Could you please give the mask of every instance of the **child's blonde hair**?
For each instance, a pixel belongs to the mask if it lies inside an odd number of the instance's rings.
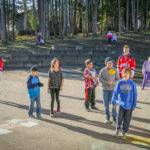
[[[53,67],[54,69],[54,65],[57,61],[58,63],[58,59],[53,59],[51,62],[51,68],[50,69],[52,73],[54,71]]]
[[[124,45],[123,49],[127,48],[131,49],[130,48],[128,45]]]

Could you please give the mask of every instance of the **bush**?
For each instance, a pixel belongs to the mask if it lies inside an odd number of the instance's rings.
[[[20,30],[18,34],[18,35],[22,36],[23,35],[28,35],[32,36],[35,35],[35,31],[33,30]]]

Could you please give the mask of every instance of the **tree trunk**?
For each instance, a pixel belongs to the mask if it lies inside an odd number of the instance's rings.
[[[6,31],[6,27],[5,18],[5,14],[4,7],[5,9],[4,3],[5,5],[5,0],[1,0],[0,2],[2,3],[0,3],[1,9],[1,38],[3,43],[6,43],[7,42]]]
[[[135,26],[135,0],[132,0],[132,27],[135,32],[136,27]]]
[[[141,25],[140,30],[143,31],[144,18],[144,10],[142,5],[141,14]]]
[[[63,24],[63,29],[62,33],[63,37],[64,37],[66,33],[67,19],[67,0],[65,0],[65,14],[63,18],[64,19]]]
[[[46,25],[46,40],[49,40],[50,36],[50,28],[49,24],[50,26],[49,21],[49,0],[45,0],[45,13],[46,11],[45,15],[46,23],[45,21]]]
[[[38,8],[38,14],[39,26],[40,31],[41,29],[41,0],[37,0]]]
[[[41,28],[42,36],[44,40],[46,39],[45,32],[45,4],[46,0],[41,0]]]
[[[106,2],[106,32],[108,32],[108,2]]]
[[[13,0],[13,5],[12,18],[13,22],[12,23],[12,30],[13,36],[13,40],[15,40],[15,28],[14,30],[15,26],[14,28],[15,24],[15,0]]]
[[[88,0],[86,0],[85,8],[86,6],[85,15],[85,27],[86,37],[88,37]]]
[[[136,20],[136,30],[138,30],[138,23],[139,11],[139,0],[137,0],[137,7]]]
[[[74,29],[73,33],[76,33],[76,20],[77,8],[77,4],[78,0],[75,0],[74,5],[74,21],[73,25]],[[87,0],[87,1],[88,1],[89,0]]]
[[[93,0],[93,23],[92,27],[93,35],[96,36],[97,34],[97,6],[98,8],[97,0]]]
[[[27,7],[26,0],[23,0],[24,4],[24,30],[27,30],[28,27],[27,22],[28,17],[27,14]]]
[[[33,0],[33,11],[34,23],[35,34],[36,40],[37,38],[37,28],[36,15],[35,4],[35,0]]]
[[[101,4],[102,2],[102,8],[101,21],[101,36],[103,33],[102,34],[103,31],[103,17],[104,13],[103,4],[104,6],[103,0],[102,0]]]
[[[118,15],[119,17],[118,22],[119,20],[118,24],[119,26],[118,25],[119,29],[119,35],[121,32],[121,17],[120,4],[120,0],[118,0]]]
[[[61,38],[61,0],[59,0],[59,7],[58,5],[59,9],[59,35]]]
[[[127,0],[127,1],[126,5],[127,3],[126,8],[126,32],[130,31],[129,30],[129,0]]]
[[[146,32],[148,29],[148,25],[149,27],[148,20],[148,13],[149,15],[148,8],[148,4],[149,6],[148,0],[146,0],[146,18],[145,16],[146,22]]]
[[[7,37],[9,41],[10,39],[9,26],[10,25],[9,22],[9,8],[10,0],[7,0]]]

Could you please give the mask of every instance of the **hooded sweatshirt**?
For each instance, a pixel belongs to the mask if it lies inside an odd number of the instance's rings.
[[[134,109],[136,107],[137,99],[137,91],[136,84],[132,81],[134,80],[129,79],[128,81],[124,81],[123,79],[121,80],[117,83],[115,90],[114,89],[114,93],[112,99],[111,104],[114,105],[116,104],[116,100],[118,100],[118,105],[127,110],[130,109]]]

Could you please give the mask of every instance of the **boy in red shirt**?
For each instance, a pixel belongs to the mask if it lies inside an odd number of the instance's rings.
[[[84,73],[85,90],[85,106],[87,111],[90,111],[89,107],[89,103],[91,103],[91,109],[93,109],[97,110],[97,108],[95,106],[95,89],[97,85],[98,87],[99,82],[98,84],[97,74],[95,69],[93,69],[93,62],[89,59],[85,61],[85,64],[87,68],[85,68]]]

